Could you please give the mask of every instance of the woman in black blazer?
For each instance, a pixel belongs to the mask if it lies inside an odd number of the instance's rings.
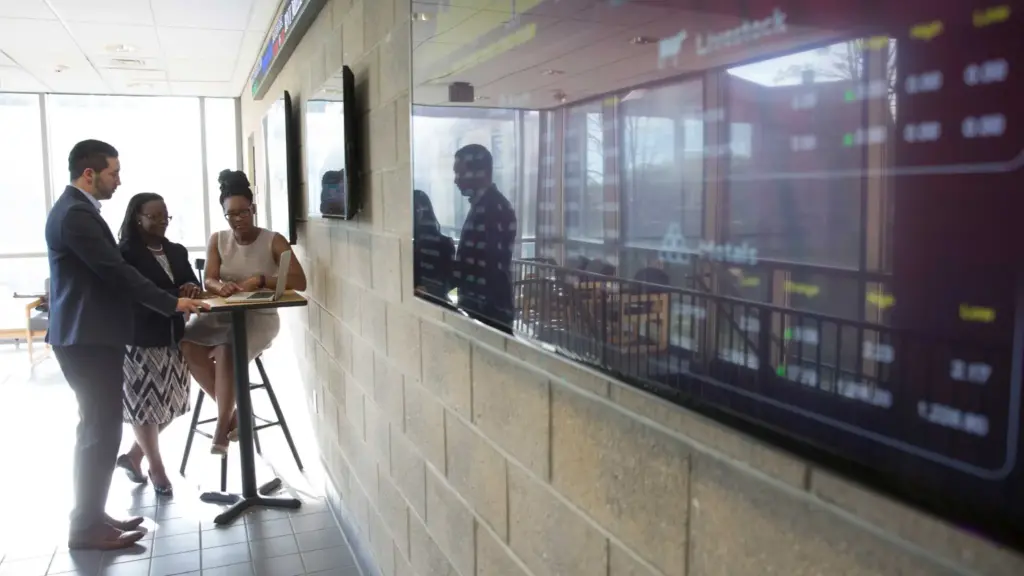
[[[118,457],[117,463],[134,483],[143,483],[147,480],[140,470],[143,456],[148,460],[148,474],[158,494],[169,495],[172,491],[159,450],[158,435],[173,419],[189,411],[191,374],[179,347],[186,323],[181,315],[167,317],[136,304],[135,310],[133,344],[128,346],[124,367],[124,421],[134,427],[136,441],[128,452]],[[125,260],[158,286],[176,297],[197,298],[201,291],[198,280],[190,264],[186,248],[167,239],[164,234],[171,219],[162,197],[152,193],[140,193],[130,199],[120,233],[120,248]]]

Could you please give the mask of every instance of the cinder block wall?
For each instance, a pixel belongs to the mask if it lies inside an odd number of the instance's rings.
[[[263,100],[242,96],[243,136],[256,132],[258,168],[265,167],[260,121],[268,106],[286,89],[301,102],[344,62],[353,67],[365,111],[362,144],[368,153],[367,209],[357,223],[316,221],[302,226],[298,252],[311,278],[309,310],[290,316],[309,406],[332,485],[384,576],[513,575],[647,576],[882,575],[980,574],[1006,576],[1024,574],[1024,559],[689,412],[417,301],[411,294],[410,0],[331,0]]]

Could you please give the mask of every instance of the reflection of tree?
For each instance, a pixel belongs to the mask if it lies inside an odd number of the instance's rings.
[[[627,147],[625,159],[626,169],[629,173],[630,185],[633,191],[639,190],[648,183],[648,168],[654,164],[654,157],[656,150],[656,144],[653,138],[644,138],[643,134],[650,123],[650,119],[642,116],[626,114],[625,119],[625,140]]]
[[[659,240],[670,225],[677,224],[687,228],[684,218],[686,181],[685,153],[682,148],[688,144],[679,138],[687,136],[684,126],[685,120],[664,115],[648,116],[625,112],[623,116],[623,164],[624,190],[627,196],[629,215],[626,232],[631,240]]]
[[[866,68],[868,61],[874,54],[885,55],[885,74],[892,117],[894,121],[896,107],[897,59],[897,45],[895,39],[885,39],[884,45],[873,38],[860,38],[820,48],[816,52],[825,58],[817,58],[812,62],[791,65],[778,71],[775,77],[776,83],[783,83],[795,79],[802,79],[809,74],[815,79],[826,81],[851,81],[860,83],[868,79]]]
[[[869,91],[873,82],[884,81],[889,111],[884,121],[888,123],[889,135],[894,133],[897,98],[897,42],[884,36],[851,40],[820,48],[809,61],[783,68],[776,73],[775,82],[781,84],[791,84],[794,79],[804,82],[842,82],[855,85]],[[783,239],[790,254],[799,254],[801,250],[824,251],[832,257],[846,261],[856,259],[856,253],[847,254],[857,242],[851,240],[859,235],[850,228],[847,216],[859,203],[857,191],[840,181],[830,180],[825,185],[830,197],[826,214],[827,242],[810,244],[801,241],[796,217],[784,225]],[[783,214],[797,214],[800,206],[791,182],[779,182],[779,199]],[[783,162],[785,154],[780,148],[773,152],[780,155],[775,161]],[[776,129],[785,134],[785,128],[780,126]],[[885,153],[892,153],[891,146]]]
[[[592,239],[602,238],[604,231],[604,149],[603,116],[602,112],[591,112],[584,109],[571,110],[569,120],[572,126],[572,135],[567,141],[577,157],[575,161],[565,164],[566,189],[566,199],[574,197],[576,206],[574,221],[566,212],[566,228],[574,234]]]
[[[591,184],[603,185],[604,174],[603,157],[604,142],[603,133],[603,123],[602,114],[598,113],[586,113],[586,135],[585,168],[587,176],[587,187],[590,188]],[[601,158],[601,162],[595,167],[590,160],[595,157]]]

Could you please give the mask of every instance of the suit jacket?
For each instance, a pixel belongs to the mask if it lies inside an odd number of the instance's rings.
[[[120,248],[124,260],[134,267],[143,275],[171,296],[177,298],[181,287],[187,283],[200,284],[189,261],[187,249],[183,246],[165,239],[163,243],[164,252],[170,265],[173,279],[169,278],[167,274],[151,251],[144,245],[131,245],[122,241]],[[179,313],[169,317],[136,303],[134,313],[134,336],[132,344],[139,347],[151,347],[174,346],[180,342],[184,333],[184,318]]]
[[[456,254],[453,274],[458,291],[459,306],[472,316],[503,325],[510,325],[513,319],[512,270],[512,260],[517,232],[517,219],[511,204],[493,184],[472,206],[462,229]]]
[[[47,218],[45,229],[50,271],[50,315],[47,341],[54,346],[90,345],[95,346],[125,346],[133,342],[134,304],[138,303],[167,317],[175,314],[177,299],[158,287],[125,261],[107,225],[89,199],[78,189],[68,186],[52,208]]]

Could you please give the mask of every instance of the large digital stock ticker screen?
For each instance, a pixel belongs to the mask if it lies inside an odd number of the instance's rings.
[[[1024,3],[851,0],[734,1],[524,0],[491,3],[451,0],[414,5],[412,107],[414,280],[418,296],[709,415],[989,534],[1014,539],[1024,532],[1024,476],[1020,459],[1024,322],[1024,84]]]

